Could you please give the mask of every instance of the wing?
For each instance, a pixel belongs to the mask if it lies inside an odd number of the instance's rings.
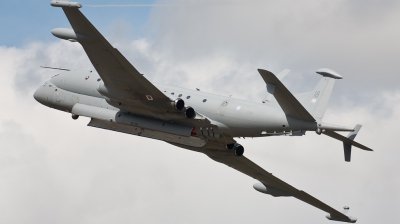
[[[287,115],[300,120],[314,122],[315,120],[313,117],[301,104],[290,92],[274,74],[266,70],[258,69],[259,72],[262,77],[267,85],[268,92],[274,95],[277,101],[286,115]]]
[[[248,159],[243,156],[235,156],[230,150],[226,150],[221,146],[209,142],[203,148],[196,148],[174,144],[177,146],[195,151],[204,153],[212,159],[235,169],[240,172],[260,181],[261,183],[253,185],[255,189],[263,193],[269,194],[276,197],[281,196],[292,196],[298,199],[324,211],[330,214],[326,217],[332,220],[348,222],[354,223],[357,219],[349,217],[331,207],[303,191],[297,189],[276,177]]]
[[[62,7],[75,33],[93,65],[99,74],[107,88],[115,88],[119,90],[125,90],[130,93],[128,97],[138,100],[171,101],[167,96],[166,96],[132,66],[128,60],[101,35],[101,34],[80,11],[78,8],[68,7]]]

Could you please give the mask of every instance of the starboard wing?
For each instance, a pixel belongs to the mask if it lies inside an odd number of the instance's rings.
[[[80,11],[78,8],[70,7],[62,7],[75,33],[76,41],[80,42],[93,65],[103,80],[106,87],[115,88],[126,91],[130,93],[128,97],[139,100],[170,101],[172,100],[166,96],[141,74],[117,49],[113,47],[91,23]]]
[[[258,69],[259,72],[262,77],[267,85],[267,89],[269,87],[268,91],[273,94],[279,104],[286,115],[300,120],[314,122],[315,120],[314,118],[303,106],[292,94],[282,83],[274,74],[266,70]]]

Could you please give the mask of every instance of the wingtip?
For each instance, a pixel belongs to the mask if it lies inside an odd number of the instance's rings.
[[[271,72],[271,71],[264,69],[257,69],[260,74],[264,74],[268,73],[269,74],[273,74],[275,77],[274,73]]]
[[[357,222],[357,218],[348,216],[346,216],[343,214],[346,218],[342,217],[339,217],[333,216],[329,214],[325,216],[328,219],[334,221],[338,221],[351,223],[355,223]]]

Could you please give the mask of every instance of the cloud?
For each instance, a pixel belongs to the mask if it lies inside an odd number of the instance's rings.
[[[89,70],[92,67],[87,57],[83,52],[80,45],[64,41],[62,42],[45,43],[36,41],[37,42],[31,42],[20,48],[0,46],[0,54],[4,56],[2,60],[2,71],[6,76],[14,78],[12,79],[6,79],[11,83],[9,83],[17,93],[25,95],[32,92],[40,84],[45,80],[49,79],[50,74],[56,74],[60,72],[56,70],[42,69],[39,66],[61,67],[71,69],[85,69]]]
[[[325,116],[327,122],[350,126],[360,123],[364,125],[356,140],[376,150],[368,153],[354,148],[352,163],[344,163],[341,143],[326,136],[318,136],[311,132],[302,137],[279,137],[239,140],[245,147],[245,155],[281,179],[305,191],[338,209],[345,205],[351,206],[350,214],[367,223],[396,223],[400,221],[397,211],[400,204],[400,180],[397,175],[399,154],[395,136],[396,124],[400,122],[400,92],[394,86],[396,65],[390,62],[396,56],[394,39],[397,31],[389,31],[398,15],[393,14],[398,4],[379,8],[379,15],[385,15],[382,21],[375,21],[370,29],[362,23],[362,17],[353,18],[349,11],[358,11],[346,1],[319,3],[286,1],[283,3],[265,3],[265,7],[246,6],[236,7],[191,8],[155,11],[152,20],[158,30],[154,38],[129,40],[115,36],[110,41],[149,79],[178,86],[185,86],[258,101],[264,92],[264,85],[255,69],[259,66],[278,72],[288,66],[294,70],[284,82],[293,90],[311,89],[319,77],[310,73],[318,68],[330,65],[346,77],[337,83],[333,98]],[[298,222],[317,223],[330,223],[323,212],[293,198],[274,198],[255,191],[252,186],[256,181],[228,167],[213,161],[201,154],[174,147],[163,142],[87,127],[88,118],[72,121],[69,114],[51,109],[37,103],[32,96],[34,89],[58,71],[41,69],[39,65],[57,66],[70,68],[91,69],[90,63],[79,44],[62,41],[47,43],[36,41],[19,48],[0,47],[0,56],[3,60],[0,66],[1,99],[0,134],[0,193],[1,223],[144,223],[245,223],[294,223]],[[374,81],[376,68],[386,66],[387,71],[372,91],[369,87]],[[359,43],[351,35],[362,36],[367,33],[365,43]],[[395,33],[382,42],[376,32],[386,35],[391,32]],[[329,37],[331,29],[340,31],[337,37]],[[350,68],[353,63],[360,63],[364,68]],[[366,6],[360,15],[373,10]],[[366,47],[364,52],[352,51]],[[351,30],[358,27],[361,33]],[[335,16],[343,10],[342,17]]]
[[[156,48],[166,52],[171,64],[177,64],[189,61],[195,62],[209,59],[211,55],[222,55],[240,65],[251,65],[252,68],[242,73],[238,73],[225,81],[237,84],[242,76],[250,77],[257,76],[256,68],[265,68],[275,72],[288,68],[293,70],[294,77],[288,77],[288,83],[293,89],[301,91],[304,86],[299,80],[308,79],[312,80],[314,71],[322,67],[327,67],[335,70],[344,76],[346,81],[342,84],[344,93],[357,98],[362,104],[366,103],[365,98],[373,97],[376,91],[380,91],[386,89],[395,90],[399,81],[398,71],[396,59],[400,57],[399,53],[400,45],[398,41],[400,33],[396,28],[399,17],[397,12],[400,6],[397,1],[389,1],[385,4],[377,4],[372,1],[365,2],[353,1],[302,1],[286,0],[284,1],[266,1],[262,3],[219,7],[202,7],[156,8],[153,12],[152,28],[154,26]],[[256,79],[250,79],[251,84],[256,87],[260,80]],[[199,76],[190,74],[192,80],[196,80]],[[239,95],[246,95],[241,91]]]

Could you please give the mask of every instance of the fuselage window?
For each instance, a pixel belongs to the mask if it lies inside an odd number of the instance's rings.
[[[204,99],[203,102],[206,102],[207,100],[208,99]]]
[[[89,76],[87,76],[86,75],[85,80],[88,80],[89,78]]]
[[[174,92],[172,92],[171,95],[174,95]]]
[[[185,97],[188,99],[190,99],[190,96]]]
[[[182,97],[182,94],[179,94],[178,97]]]
[[[98,82],[101,81],[101,78],[98,78],[97,80]]]

